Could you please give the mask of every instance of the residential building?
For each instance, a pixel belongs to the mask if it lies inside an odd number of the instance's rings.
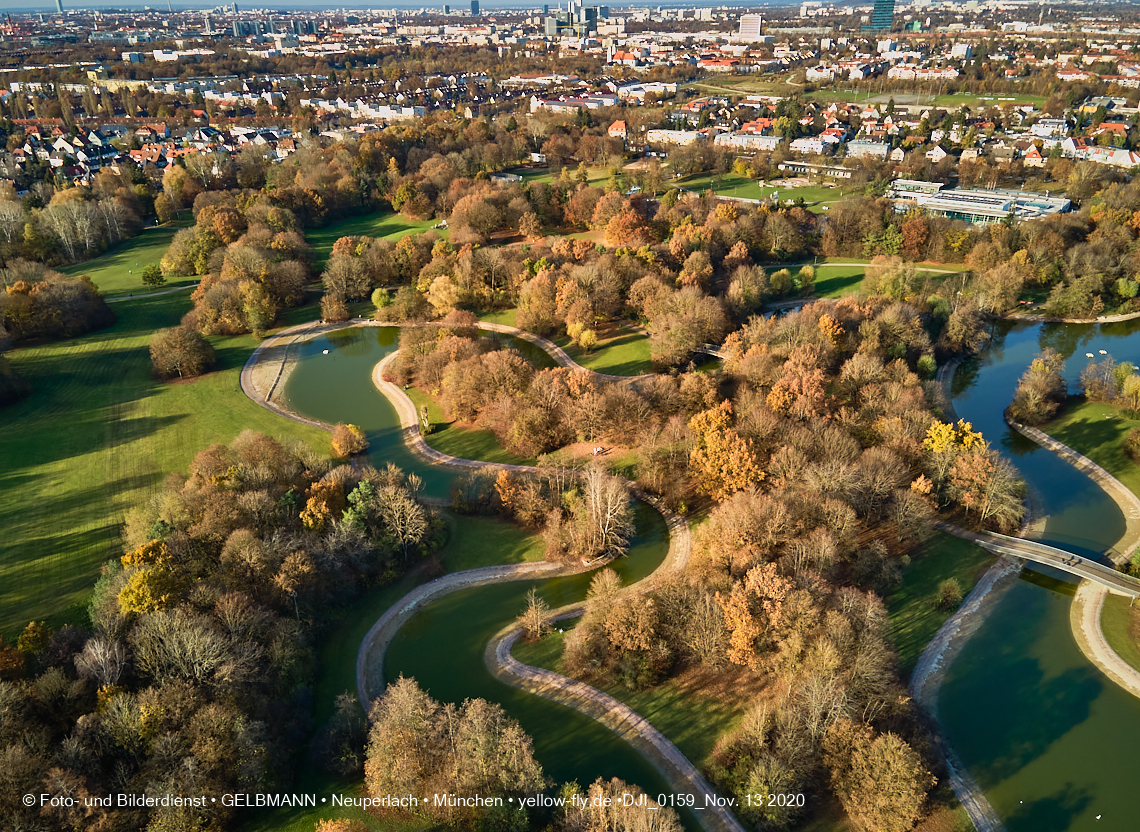
[[[891,147],[886,142],[877,142],[855,139],[847,143],[847,156],[857,158],[867,157],[881,159],[886,159]]]
[[[739,23],[738,34],[738,39],[748,42],[754,42],[759,41],[762,35],[763,16],[759,14],[747,14],[741,16]]]
[[[776,149],[784,140],[778,136],[759,135],[748,133],[723,133],[716,136],[713,144],[718,147],[725,147],[739,150],[752,151],[770,151]]]

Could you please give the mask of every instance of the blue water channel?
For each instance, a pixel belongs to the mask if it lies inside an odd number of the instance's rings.
[[[1075,643],[1068,616],[1075,582],[1048,567],[1033,567],[996,605],[947,671],[939,698],[940,716],[947,738],[985,792],[1009,832],[1133,832],[1140,827],[1134,751],[1140,747],[1140,702],[1110,681],[1085,659]],[[1007,427],[1002,416],[1020,375],[1040,350],[1051,346],[1067,358],[1065,373],[1072,389],[1090,351],[1098,361],[1102,348],[1115,359],[1140,364],[1140,322],[1103,325],[1014,324],[999,321],[992,330],[990,345],[979,357],[960,367],[954,379],[952,401],[958,415],[970,422],[1013,461],[1030,484],[1040,512],[1049,516],[1043,540],[1083,554],[1100,554],[1116,543],[1125,530],[1124,518],[1115,503],[1084,474]]]

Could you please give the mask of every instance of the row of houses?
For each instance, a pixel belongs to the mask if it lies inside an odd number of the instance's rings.
[[[110,124],[72,137],[59,126],[47,128],[32,124],[26,127],[24,144],[0,155],[0,170],[6,178],[16,178],[27,170],[28,165],[32,160],[48,164],[60,174],[78,183],[88,183],[103,168],[128,163],[163,170],[181,157],[206,153],[236,154],[248,146],[262,147],[270,159],[282,159],[297,150],[297,143],[287,127],[267,128],[234,127],[225,131],[207,126],[171,129],[166,124],[156,123],[131,129],[124,125]],[[140,147],[128,148],[126,142],[132,132],[141,143]]]

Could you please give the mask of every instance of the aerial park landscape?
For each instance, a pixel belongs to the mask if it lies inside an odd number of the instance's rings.
[[[15,12],[0,23],[0,69],[12,75],[0,106],[0,826],[21,832],[523,832],[1124,832],[1136,826],[1131,751],[1140,741],[1140,46],[1132,10],[934,6],[878,0],[873,7],[631,8],[283,10],[197,9]]]

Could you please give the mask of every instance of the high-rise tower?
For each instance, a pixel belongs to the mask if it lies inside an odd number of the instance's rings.
[[[866,28],[872,31],[889,31],[893,28],[894,6],[894,0],[875,0],[870,22],[870,25]]]
[[[63,14],[64,10],[62,0],[56,0],[57,13]]]

